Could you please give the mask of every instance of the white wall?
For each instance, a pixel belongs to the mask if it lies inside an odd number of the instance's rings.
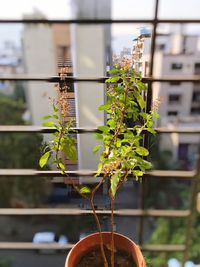
[[[24,29],[23,36],[23,48],[25,69],[25,73],[36,76],[44,76],[49,77],[53,75],[57,75],[56,70],[56,65],[55,50],[52,29],[47,25],[38,24],[38,25],[27,24]],[[45,82],[28,82],[26,86],[27,86],[26,93],[28,103],[28,107],[30,111],[31,115],[31,121],[33,125],[41,125],[43,121],[42,118],[43,116],[52,112],[51,105],[47,97],[56,97],[56,93],[54,88],[54,84],[50,84]]]
[[[74,75],[78,77],[100,77],[105,76],[106,66],[106,47],[110,38],[108,27],[103,25],[74,25],[71,27],[72,39],[72,51]],[[76,114],[77,118],[77,126],[80,127],[97,128],[97,126],[104,124],[104,113],[98,110],[98,106],[104,103],[104,85],[97,83],[76,83],[75,88]],[[99,1],[87,0],[77,0],[73,1],[73,13],[75,18],[100,18],[105,17],[109,18],[110,12],[110,1],[106,0]],[[79,169],[89,169],[96,170],[98,162],[98,155],[93,155],[92,148],[99,143],[95,138],[95,134],[80,134],[78,137],[78,161]],[[84,182],[88,183],[92,183],[95,181],[90,178],[88,179],[84,179]]]

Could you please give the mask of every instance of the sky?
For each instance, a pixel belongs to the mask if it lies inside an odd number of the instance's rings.
[[[48,19],[65,19],[72,18],[70,6],[71,1],[76,1],[74,0],[0,0],[0,19],[11,18],[22,18],[23,14],[27,14],[33,12],[34,9],[40,10]],[[143,19],[151,19],[154,15],[154,0],[112,0],[112,19],[118,19],[122,18],[127,19]],[[173,18],[200,19],[200,0],[160,0],[159,18]],[[124,46],[128,46],[141,27],[145,25],[129,25],[115,25],[112,32],[115,43],[118,47],[122,47],[124,42]],[[21,25],[0,25],[0,44],[6,39],[9,39],[19,43],[20,39]],[[200,33],[200,25],[190,27],[191,32]],[[102,1],[100,0],[92,0],[95,1]]]

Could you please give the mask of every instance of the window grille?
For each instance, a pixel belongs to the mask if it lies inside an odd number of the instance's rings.
[[[162,252],[160,251],[169,252],[178,251],[183,253],[183,262],[185,262],[188,256],[188,251],[192,228],[192,222],[196,204],[197,190],[200,179],[200,160],[199,162],[196,171],[165,171],[155,170],[147,173],[143,179],[144,182],[140,185],[141,189],[140,209],[116,210],[115,212],[116,216],[131,216],[139,218],[140,222],[139,233],[139,244],[144,251]],[[155,82],[181,83],[186,82],[200,83],[200,76],[196,75],[187,76],[165,77],[157,78],[153,77],[154,58],[157,34],[157,25],[166,23],[173,24],[199,24],[200,20],[190,19],[158,19],[158,12],[159,0],[156,1],[153,19],[130,19],[126,20],[122,19],[115,20],[109,19],[81,19],[57,20],[35,19],[0,19],[0,24],[24,23],[31,24],[85,24],[89,25],[94,24],[108,24],[147,23],[151,24],[153,28],[152,35],[152,40],[149,71],[149,77],[142,78],[148,85],[148,93],[146,111],[150,110],[152,99],[152,87]],[[145,179],[149,179],[153,178],[163,178],[163,183],[168,179],[192,180],[190,208],[187,210],[165,210],[145,209],[144,202],[144,195]],[[186,240],[184,244],[178,245],[166,244],[148,245],[143,244],[144,230],[144,219],[147,217],[185,218],[187,220],[186,235]],[[0,216],[6,215],[13,216],[57,215],[66,216],[87,215],[91,214],[91,211],[79,209],[50,209],[46,208],[10,209],[0,208]],[[12,177],[19,176],[26,176],[55,177],[52,182],[63,182],[63,177],[58,171],[42,171],[27,169],[0,169],[0,176]],[[59,246],[55,244],[50,245],[46,244],[36,245],[31,243],[15,242],[0,242],[0,249],[19,250],[52,249],[70,249],[73,244],[68,244],[63,246]],[[5,133],[41,133],[45,134],[50,133],[55,130],[44,127],[32,126],[2,126],[0,128],[0,134]],[[48,77],[43,76],[39,77],[32,75],[9,75],[0,77],[0,82],[11,81],[42,81],[50,83],[59,83],[60,76]],[[172,133],[183,134],[200,134],[200,128],[178,128],[174,127],[173,129],[163,128],[157,129],[159,135]],[[93,82],[104,83],[107,77],[87,77],[83,78],[71,76],[65,78],[66,82],[71,84],[79,82]],[[83,171],[67,171],[71,177],[95,175],[93,171]],[[90,129],[78,128],[78,133],[83,134],[88,132],[93,133],[97,129]],[[101,215],[110,214],[110,210],[98,210],[97,213]],[[146,137],[145,145],[148,141]],[[180,63],[177,68],[180,69]]]

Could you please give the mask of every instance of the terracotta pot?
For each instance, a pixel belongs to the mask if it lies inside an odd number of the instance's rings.
[[[71,250],[66,258],[65,267],[75,267],[76,265],[79,261],[81,257],[89,251],[96,247],[100,246],[99,245],[100,240],[99,233],[95,233],[88,236],[81,240],[77,243],[75,245]],[[139,247],[130,239],[120,234],[116,233],[114,233],[114,237],[115,247],[120,250],[124,250],[129,252],[131,254],[137,265],[137,267],[146,267],[146,264],[142,254]],[[111,242],[111,233],[109,232],[103,232],[103,238],[104,244],[110,244]]]

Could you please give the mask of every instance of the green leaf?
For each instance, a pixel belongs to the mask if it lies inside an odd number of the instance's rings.
[[[60,170],[65,171],[65,167],[63,163],[61,162],[60,161],[57,165],[57,166]]]
[[[100,146],[98,145],[97,145],[92,149],[93,153],[97,153],[95,152],[99,151]]]
[[[116,126],[116,122],[115,121],[110,119],[110,120],[107,121],[107,125],[108,125],[112,128],[114,128]]]
[[[74,161],[77,159],[77,153],[75,144],[69,141],[69,139],[68,139],[64,141],[62,148],[63,152],[64,152],[67,159]]]
[[[153,114],[154,118],[158,119],[159,117],[160,119],[160,114],[156,113]]]
[[[117,189],[120,179],[121,175],[120,176],[120,172],[116,172],[116,173],[112,175],[110,179],[111,179],[111,186],[112,196],[115,197]]]
[[[80,188],[79,187],[79,192],[82,194],[87,194],[91,192],[91,189],[89,187],[85,186],[84,186]]]
[[[137,81],[137,85],[140,90],[147,90],[147,85],[140,81]]]
[[[52,116],[50,115],[46,115],[41,118],[44,120],[46,120],[52,118]]]
[[[146,170],[153,168],[152,167],[152,166],[151,162],[144,160],[142,160],[142,167]]]
[[[95,176],[96,177],[100,175],[103,167],[103,164],[101,163],[98,164],[97,172]]]
[[[119,73],[121,71],[117,68],[114,68],[110,70],[109,73],[112,74]]]
[[[42,169],[46,164],[50,156],[50,152],[49,151],[47,152],[41,156],[40,161],[39,159],[39,164]]]
[[[99,111],[110,109],[110,103],[108,102],[104,104],[100,106],[99,106],[98,110],[101,110]]]
[[[156,131],[152,128],[147,128],[146,130],[154,135],[156,134]]]
[[[108,133],[110,130],[108,126],[99,126],[98,129],[99,130],[105,133]]]
[[[106,80],[106,83],[114,83],[118,82],[121,78],[120,76],[113,76],[115,77],[111,77]]]
[[[148,156],[149,154],[149,152],[146,148],[142,147],[137,147],[136,149],[136,153],[140,155],[141,156]]]
[[[97,133],[95,134],[96,138],[96,139],[100,140],[104,138],[103,137],[101,133]]]
[[[53,102],[53,108],[54,112],[58,112],[59,110],[59,109]]]
[[[116,145],[117,148],[121,147],[122,140],[118,139],[117,138]]]
[[[44,122],[42,125],[46,127],[55,127],[55,123],[53,122]]]
[[[135,91],[134,93],[133,93],[138,103],[142,110],[143,108],[144,110],[145,104],[145,102],[143,98],[139,93]]]
[[[59,118],[55,113],[52,117],[55,119],[59,119]]]
[[[143,176],[144,172],[139,170],[134,170],[133,173],[135,176]]]
[[[149,114],[144,112],[142,112],[138,114],[140,115],[140,116],[146,120],[148,119]]]

